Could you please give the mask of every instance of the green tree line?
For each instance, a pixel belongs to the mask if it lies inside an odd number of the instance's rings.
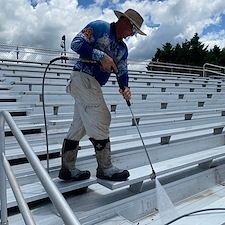
[[[205,62],[206,63],[209,63],[218,65],[223,66],[225,65],[225,48],[221,49],[216,45],[212,48],[213,49],[208,50],[208,46],[206,46],[199,41],[199,37],[197,33],[193,36],[190,41],[187,40],[181,44],[176,44],[174,47],[171,43],[167,43],[163,45],[162,49],[158,48],[152,60],[153,61],[163,62],[168,63],[183,64],[197,66],[203,66]]]

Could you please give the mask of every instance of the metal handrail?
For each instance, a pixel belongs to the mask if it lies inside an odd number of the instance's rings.
[[[225,73],[222,73],[218,71],[207,69],[206,70],[206,66],[209,66],[221,69],[225,69],[225,67],[224,66],[220,66],[208,63],[205,63],[203,66],[203,77],[207,76],[206,75],[206,72],[209,72],[224,76],[225,76]]]
[[[7,164],[7,160],[5,158],[5,137],[4,126],[5,120],[10,128],[13,134],[24,152],[25,155],[31,165],[39,178],[49,197],[52,202],[55,206],[65,224],[70,225],[79,225],[81,224],[75,215],[67,202],[56,186],[38,158],[31,148],[29,144],[20,130],[14,121],[9,112],[4,110],[0,112],[0,158],[1,162],[0,169],[0,189],[1,211],[1,225],[8,225],[7,210],[6,183],[6,174],[8,179],[14,182],[13,174],[10,175],[10,172]],[[29,225],[36,223],[32,223],[32,216],[27,214],[27,209],[22,197],[21,196],[16,184],[14,188],[12,184],[13,191],[18,191],[16,195],[18,195],[17,201],[21,202],[17,205],[22,209],[21,213],[26,214],[22,216],[27,219]]]
[[[18,184],[15,177],[10,165],[4,153],[2,153],[2,164],[9,181],[10,185],[12,188],[14,194],[17,201],[18,206],[25,222],[27,224],[31,225],[35,225],[35,222],[27,204],[25,200]]]

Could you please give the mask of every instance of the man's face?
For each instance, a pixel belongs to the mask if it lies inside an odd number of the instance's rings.
[[[136,33],[134,32],[133,31],[133,26],[129,20],[130,19],[124,18],[123,30],[122,28],[121,33],[122,38],[126,38],[127,37],[132,36]]]

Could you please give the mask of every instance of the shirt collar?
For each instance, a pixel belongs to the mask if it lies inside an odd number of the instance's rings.
[[[122,39],[118,39],[117,41],[116,36],[116,27],[115,22],[114,22],[110,24],[110,33],[114,36],[115,40],[115,41],[122,42],[124,41]]]
[[[115,22],[114,22],[110,24],[110,29],[111,33],[115,35],[116,34],[115,27]]]

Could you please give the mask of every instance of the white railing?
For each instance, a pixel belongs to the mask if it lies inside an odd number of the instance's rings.
[[[185,73],[194,74],[200,76],[202,76],[203,70],[202,72],[202,67],[189,65],[179,64],[172,63],[168,63],[152,61],[147,65],[148,70],[151,71],[151,70],[155,72],[156,71],[163,71],[171,73],[169,74]]]
[[[207,66],[211,67],[210,68],[214,67],[213,68],[221,69],[219,70],[223,69],[225,72],[225,67],[212,64],[208,63],[205,63],[203,66],[203,76],[204,78],[207,74],[207,72],[214,73],[221,76],[225,76],[225,73],[224,73],[214,70],[208,68],[207,70]]]
[[[63,51],[51,49],[38,48],[26,46],[9,45],[5,44],[0,44],[0,58],[7,59],[32,61],[35,62],[44,62],[49,61],[53,58],[61,56],[75,57],[79,56],[76,53],[71,50],[72,51]]]
[[[66,225],[80,225],[80,223],[65,199],[56,186],[36,155],[31,148],[29,144],[22,133],[19,129],[8,111],[1,111],[0,114],[0,190],[1,212],[1,225],[8,225],[7,204],[6,175],[10,184],[16,199],[19,208],[24,220],[27,225],[34,225],[35,223],[31,213],[25,200],[11,168],[5,156],[5,136],[4,125],[6,121],[13,134],[17,140],[32,167],[39,178],[48,195],[52,202],[55,206],[59,213],[62,219]]]

